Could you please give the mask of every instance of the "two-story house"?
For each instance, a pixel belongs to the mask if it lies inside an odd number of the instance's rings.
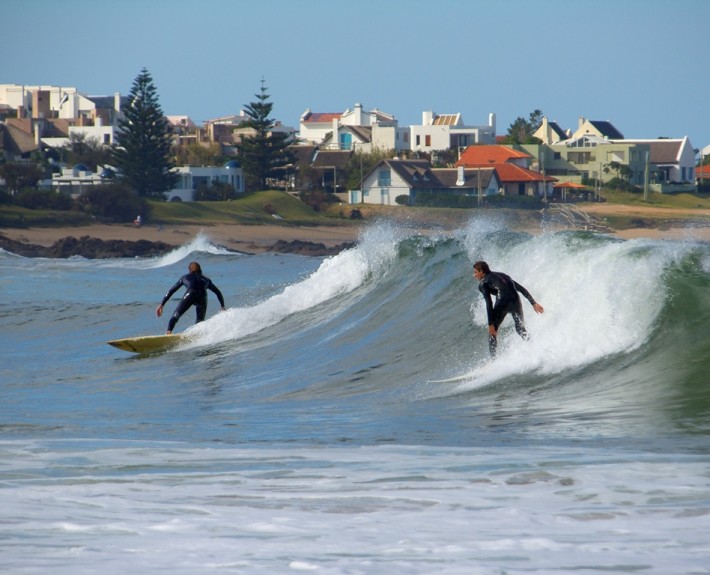
[[[403,131],[398,128],[397,120],[393,115],[374,109],[368,111],[363,108],[362,104],[356,103],[352,109],[347,109],[341,113],[316,113],[308,109],[301,115],[299,137],[300,142],[307,145],[317,145],[322,149],[359,150],[366,153],[375,148],[386,150],[402,150],[402,139]]]
[[[9,159],[14,159],[8,154],[14,149],[23,151],[20,155],[14,154],[13,158],[18,159],[43,147],[62,147],[68,144],[72,135],[79,135],[106,145],[115,144],[118,120],[122,117],[121,107],[125,100],[118,92],[112,96],[86,96],[73,87],[29,86],[3,83],[0,87],[0,104],[4,111],[3,139],[7,141],[9,145],[4,146],[4,155]],[[34,146],[28,150],[26,135],[34,139]]]
[[[432,111],[425,111],[422,115],[422,125],[410,125],[409,145],[406,150],[429,152],[452,149],[459,150],[475,144],[494,144],[496,127],[495,114],[489,114],[488,124],[483,126],[466,126],[460,113],[452,114],[436,114]]]

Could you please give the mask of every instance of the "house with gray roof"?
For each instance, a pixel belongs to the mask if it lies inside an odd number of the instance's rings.
[[[422,160],[387,159],[380,162],[363,178],[362,190],[350,190],[350,203],[363,203],[385,205],[397,205],[396,199],[401,196],[408,198],[408,203],[416,203],[416,194],[422,192],[476,196],[480,194],[484,196],[499,194],[500,184],[495,168],[432,168],[428,161]]]
[[[649,169],[649,181],[652,190],[664,193],[694,191],[696,155],[693,147],[688,137],[676,139],[635,139],[623,141],[631,144],[648,146],[650,152],[648,157]]]
[[[612,140],[620,140],[624,139],[623,134],[609,121],[590,120],[580,116],[578,122],[578,127],[576,131],[572,133],[571,138],[578,139],[584,136],[594,136],[605,139]]]
[[[547,117],[543,117],[542,122],[538,129],[533,133],[533,137],[538,138],[543,144],[550,145],[565,141],[570,137],[570,134],[562,129],[557,122],[549,121]]]

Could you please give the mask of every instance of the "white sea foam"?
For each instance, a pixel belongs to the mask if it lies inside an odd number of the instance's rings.
[[[659,243],[651,240],[600,241],[592,248],[579,249],[563,234],[537,236],[512,246],[487,241],[488,235],[496,228],[476,222],[469,227],[465,241],[471,260],[486,259],[493,270],[505,272],[527,289],[545,309],[545,314],[537,315],[522,296],[526,324],[532,340],[524,343],[514,332],[512,319],[507,318],[500,329],[498,355],[496,361],[484,367],[474,366],[469,372],[477,387],[519,373],[551,374],[593,363],[613,354],[629,352],[643,345],[652,333],[654,323],[663,308],[666,296],[663,271],[680,256],[679,250],[689,250],[692,246],[670,245],[665,249],[659,249]],[[487,323],[484,298],[477,294],[471,305],[473,323],[483,330]]]
[[[587,448],[583,458],[575,448],[548,447],[479,449],[392,446],[345,448],[202,448],[174,443],[94,449],[68,444],[5,442],[1,448],[9,463],[4,472],[0,534],[4,542],[0,555],[6,572],[21,575],[42,572],[48,564],[57,575],[100,572],[106,575],[163,570],[179,575],[222,571],[278,573],[301,570],[332,573],[421,574],[622,572],[637,571],[654,574],[707,572],[708,489],[702,457],[641,455],[632,463],[623,454]],[[30,477],[26,471],[42,469],[41,476]]]
[[[204,345],[241,338],[276,324],[293,314],[311,309],[337,297],[350,292],[363,285],[371,274],[382,274],[396,255],[397,238],[399,233],[396,228],[384,225],[369,229],[363,236],[357,246],[325,259],[317,270],[304,279],[288,286],[281,292],[256,305],[248,307],[233,307],[185,330],[191,339],[187,346]]]

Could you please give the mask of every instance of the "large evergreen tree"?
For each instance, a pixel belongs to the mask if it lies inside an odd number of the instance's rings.
[[[134,81],[127,103],[122,109],[123,117],[119,122],[118,145],[113,152],[113,160],[125,181],[142,197],[154,196],[161,197],[164,192],[173,188],[179,176],[172,172],[174,166],[170,156],[172,142],[169,126],[162,112],[152,77],[144,67]]]
[[[269,118],[273,105],[269,100],[269,95],[262,79],[262,84],[260,94],[256,94],[257,101],[245,106],[245,112],[249,119],[246,124],[256,132],[252,135],[244,137],[237,147],[247,186],[251,190],[263,190],[267,188],[267,178],[272,177],[284,178],[289,167],[294,163],[294,156],[288,147],[291,136],[283,132],[273,132],[275,121]]]

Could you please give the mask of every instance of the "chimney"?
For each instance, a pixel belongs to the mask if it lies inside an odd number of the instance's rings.
[[[464,166],[459,166],[457,171],[457,175],[456,186],[463,186],[465,182],[464,173]]]

